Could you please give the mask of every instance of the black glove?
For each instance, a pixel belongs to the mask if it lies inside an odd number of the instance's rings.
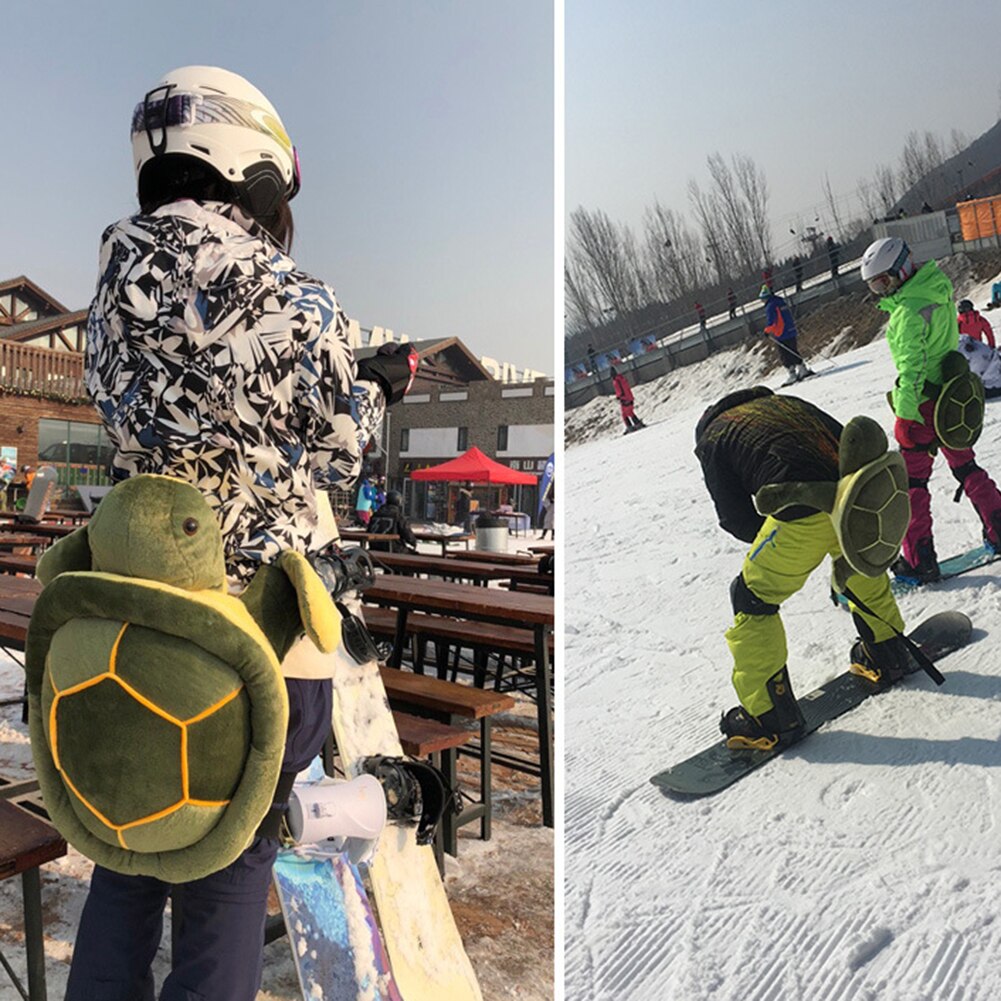
[[[359,379],[377,382],[383,390],[388,406],[399,402],[410,389],[415,377],[418,365],[418,355],[416,349],[409,343],[388,343],[380,346],[375,355],[360,360],[357,367]]]

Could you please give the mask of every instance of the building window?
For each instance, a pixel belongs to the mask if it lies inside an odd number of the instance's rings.
[[[468,427],[459,427],[457,430],[457,449],[459,452],[463,452],[467,451],[469,447],[468,440]]]
[[[497,446],[498,452],[506,451],[508,447],[508,426],[504,425],[500,425],[498,428],[497,437]]]
[[[410,429],[406,428],[402,428],[400,434],[400,449],[401,453],[410,451],[409,450]]]

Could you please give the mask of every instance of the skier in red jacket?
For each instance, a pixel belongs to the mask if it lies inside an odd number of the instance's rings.
[[[958,321],[960,334],[964,334],[974,339],[986,342],[991,349],[996,347],[994,335],[990,322],[977,311],[969,299],[963,299],[958,304]]]
[[[625,375],[618,372],[615,367],[611,365],[610,369],[615,395],[620,404],[622,417],[626,427],[626,433],[633,430],[646,427],[645,423],[634,414],[634,397],[628,381]]]

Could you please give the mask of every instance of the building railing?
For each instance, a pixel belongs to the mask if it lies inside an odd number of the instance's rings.
[[[87,399],[84,383],[84,358],[80,352],[60,351],[14,342],[0,340],[0,390],[13,393],[57,400],[67,402]]]

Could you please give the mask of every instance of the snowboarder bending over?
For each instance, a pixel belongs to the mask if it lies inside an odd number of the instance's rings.
[[[977,465],[972,447],[951,448],[940,442],[935,425],[936,403],[944,384],[943,365],[948,355],[957,351],[959,336],[951,282],[933,260],[916,269],[908,244],[897,236],[874,241],[862,255],[861,276],[879,299],[878,308],[891,314],[885,336],[898,374],[889,397],[895,417],[894,434],[905,459],[910,483],[911,520],[903,543],[901,559],[892,568],[897,575],[923,584],[941,577],[933,540],[929,485],[935,450],[939,448],[956,480],[973,505],[981,521],[985,544],[996,551],[1001,550],[1001,493],[985,471]]]
[[[798,398],[775,394],[765,386],[733,392],[707,409],[696,426],[696,453],[722,529],[752,546],[730,588],[734,619],[725,635],[733,658],[733,682],[740,704],[724,714],[719,725],[730,748],[767,750],[779,743],[793,743],[802,733],[803,720],[788,674],[786,637],[779,611],[783,602],[799,590],[827,555],[834,561],[835,587],[865,604],[865,611],[850,603],[860,637],[851,648],[852,669],[881,691],[901,678],[908,663],[906,647],[898,635],[904,626],[885,571],[896,554],[908,520],[905,471],[898,453],[888,453],[886,436],[872,419],[857,416],[845,428],[829,414]],[[861,525],[851,519],[859,487],[885,492],[879,539],[872,538],[872,522]]]
[[[644,423],[634,412],[634,397],[629,383],[625,375],[619,372],[613,365],[610,370],[613,380],[614,393],[620,404],[622,417],[626,428],[626,433],[633,430],[646,427]]]
[[[788,371],[787,385],[814,374],[806,365],[798,350],[797,344],[798,332],[791,313],[785,300],[773,292],[768,285],[763,285],[758,296],[765,303],[766,313],[766,321],[765,332],[775,338],[781,361]]]

